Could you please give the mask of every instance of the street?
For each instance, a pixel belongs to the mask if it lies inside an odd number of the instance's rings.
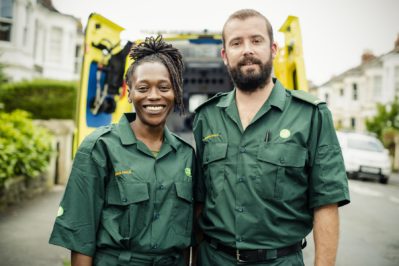
[[[69,261],[69,252],[63,248],[47,244],[57,212],[60,199],[63,193],[64,187],[55,187],[52,191],[25,202],[8,210],[0,215],[0,265],[9,266],[62,266],[64,261]]]
[[[399,232],[398,228],[399,214],[399,175],[395,174],[391,178],[388,185],[383,185],[373,181],[350,180],[351,204],[340,208],[341,226],[341,235],[336,266],[399,266]],[[63,192],[63,187],[57,187],[50,192],[14,208],[0,215],[0,259],[1,265],[10,266],[20,266],[24,265],[37,266],[62,266],[63,262],[69,260],[69,252],[62,248],[47,244],[57,210],[59,201]],[[308,245],[304,250],[305,265],[312,265],[314,252],[312,236],[308,235]]]
[[[341,208],[340,209],[340,218],[341,224],[340,239],[336,266],[399,266],[399,174],[394,174],[387,185],[383,185],[371,180],[349,180],[351,203]],[[314,250],[312,238],[314,236],[308,235],[308,245],[304,250],[305,265],[312,265]]]

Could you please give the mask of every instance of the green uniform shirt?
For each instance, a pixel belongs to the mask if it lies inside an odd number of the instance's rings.
[[[98,249],[123,250],[155,254],[188,247],[191,242],[191,238],[193,215],[193,187],[195,175],[195,157],[193,148],[171,133],[165,127],[164,141],[156,158],[143,142],[137,140],[131,128],[129,123],[135,119],[135,114],[131,113],[123,116],[118,124],[108,126],[100,128],[86,138],[80,146],[73,163],[72,171],[66,188],[49,242],[92,257]]]
[[[327,204],[336,203],[340,206],[349,203],[348,185],[341,152],[334,129],[331,115],[325,104],[310,95],[300,91],[291,92],[285,89],[279,81],[274,79],[275,84],[268,99],[258,112],[251,123],[244,131],[241,124],[235,100],[235,90],[216,96],[198,108],[194,122],[194,134],[197,145],[197,154],[202,166],[197,193],[198,200],[204,200],[204,208],[200,221],[200,225],[204,233],[226,245],[240,249],[273,249],[291,245],[300,241],[312,230],[313,216],[313,209]]]

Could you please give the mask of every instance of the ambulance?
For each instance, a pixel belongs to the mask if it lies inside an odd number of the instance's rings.
[[[85,136],[98,127],[117,122],[123,113],[134,111],[132,105],[127,102],[127,86],[123,80],[128,66],[132,63],[128,55],[132,45],[140,43],[141,39],[122,40],[121,35],[124,28],[99,14],[93,13],[89,17],[85,30],[84,49],[80,83],[78,94],[76,116],[76,128],[74,134],[73,149],[74,153]],[[220,53],[222,42],[220,33],[209,33],[205,31],[200,33],[190,34],[186,33],[170,34],[162,34],[164,39],[182,52],[185,65],[183,95],[186,112],[182,117],[177,113],[172,113],[169,117],[167,123],[168,128],[193,144],[192,129],[192,122],[195,108],[200,104],[219,92],[231,91],[233,84],[223,63]],[[308,87],[304,65],[300,27],[298,18],[294,16],[289,16],[279,30],[284,36],[284,45],[279,47],[279,51],[274,61],[274,76],[278,78],[286,88],[295,90],[299,89],[307,91]]]

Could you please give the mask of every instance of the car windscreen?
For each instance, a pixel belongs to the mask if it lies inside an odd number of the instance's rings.
[[[382,152],[384,148],[380,142],[376,140],[372,139],[365,139],[349,138],[348,141],[348,146],[349,148],[362,150],[378,152]]]

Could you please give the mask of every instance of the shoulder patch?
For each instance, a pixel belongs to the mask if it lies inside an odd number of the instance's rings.
[[[292,96],[296,98],[309,103],[316,106],[322,103],[324,103],[326,102],[313,95],[302,90],[292,90],[291,93]]]
[[[186,145],[193,149],[194,149],[191,143],[190,143],[186,140],[176,134],[172,132],[171,133],[172,135],[181,142]]]
[[[102,136],[106,134],[111,131],[112,127],[112,125],[106,125],[108,126],[103,126],[98,128],[87,136],[85,138],[79,147],[79,150],[82,150],[91,151],[95,145],[98,139]]]
[[[196,112],[204,106],[205,106],[210,103],[215,101],[215,100],[220,98],[220,97],[228,94],[228,92],[220,92],[218,93],[201,104],[195,109],[195,113]]]

